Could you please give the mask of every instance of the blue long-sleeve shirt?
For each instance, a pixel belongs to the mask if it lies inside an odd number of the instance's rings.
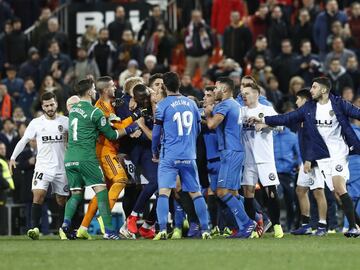
[[[360,165],[360,155],[352,155],[350,156],[349,157],[349,165],[350,177],[348,181],[347,182],[347,188],[349,195],[353,198],[359,198],[360,196],[360,169],[359,171]],[[355,125],[352,125],[357,137],[360,138],[360,127]]]
[[[294,168],[300,164],[300,153],[297,135],[289,130],[287,127],[283,131],[279,132],[274,132],[274,149],[276,168],[278,173],[294,173]]]

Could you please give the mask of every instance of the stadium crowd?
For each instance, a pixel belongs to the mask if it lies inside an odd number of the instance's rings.
[[[232,79],[235,85],[234,98],[238,97],[244,79],[254,80],[261,94],[279,114],[294,111],[299,105],[295,103],[306,87],[310,88],[315,77],[326,76],[331,80],[331,93],[359,107],[360,73],[358,61],[360,54],[360,5],[359,1],[273,0],[246,1],[242,0],[177,1],[178,13],[178,30],[172,30],[161,7],[155,4],[136,34],[125,10],[120,4],[115,11],[115,20],[103,28],[97,29],[96,25],[89,25],[77,44],[77,49],[73,52],[70,45],[77,42],[60,30],[63,22],[53,15],[54,6],[42,5],[31,36],[25,34],[24,20],[30,26],[28,17],[18,11],[19,7],[10,1],[0,0],[0,115],[1,119],[0,150],[2,173],[0,190],[0,234],[6,233],[4,204],[11,198],[13,202],[26,204],[27,228],[31,228],[32,195],[31,188],[37,151],[35,141],[31,140],[17,160],[17,168],[11,177],[7,164],[16,145],[23,136],[29,122],[42,114],[42,95],[50,92],[56,95],[59,114],[68,115],[66,100],[76,94],[75,87],[81,79],[110,76],[116,84],[117,113],[120,118],[128,117],[133,105],[130,96],[134,97],[135,84],[145,84],[161,96],[152,99],[162,99],[162,74],[171,71],[176,72],[181,80],[180,93],[194,100],[200,109],[204,106],[208,92],[219,78],[227,77]],[[318,194],[314,192],[307,193],[297,188],[297,176],[300,172],[301,158],[296,129],[286,129],[274,132],[274,152],[280,184],[276,189],[281,200],[282,217],[281,221],[284,232],[294,231],[304,223],[316,230],[320,216]],[[157,186],[152,178],[157,168],[139,159],[144,142],[133,138],[121,138],[119,151],[125,158],[128,182],[124,187],[123,206],[129,228],[128,237],[138,232],[136,226],[145,211],[146,220],[139,231],[142,236],[154,237],[153,226],[156,220],[155,205],[148,212],[144,210],[151,196],[156,192]],[[223,208],[220,220],[216,213],[219,206],[211,190],[209,180],[207,149],[206,142],[199,139],[197,157],[200,181],[209,208],[211,224],[220,229],[212,233],[226,233],[227,227],[222,217],[227,215]],[[199,236],[199,227],[192,202],[186,192],[176,192],[171,203],[175,229],[181,227],[184,220],[181,216],[185,212],[190,223],[189,237]],[[327,210],[325,215],[328,233],[349,228],[346,221],[342,221],[341,200],[325,186]],[[350,179],[348,183],[349,193],[358,211],[360,207],[360,193],[358,171],[359,156],[352,156],[350,160]],[[267,198],[262,187],[258,185],[256,189],[256,215],[260,217],[264,227],[272,222],[266,213]],[[49,233],[46,202],[42,208],[42,233]],[[309,215],[304,214],[301,208],[301,196],[310,196]],[[145,123],[138,123],[152,128],[153,114],[146,112],[143,116]],[[141,168],[147,184],[137,179],[140,174],[131,170],[133,164]],[[353,120],[353,126],[359,136],[360,125],[359,121]],[[62,209],[60,205],[57,210],[60,227]],[[90,220],[82,222],[82,226],[89,226]]]

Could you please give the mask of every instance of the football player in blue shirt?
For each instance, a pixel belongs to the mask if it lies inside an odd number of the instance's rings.
[[[216,191],[217,195],[231,210],[239,228],[239,232],[233,237],[242,238],[246,238],[250,237],[255,228],[256,223],[248,217],[244,209],[243,203],[238,198],[238,190],[240,187],[241,172],[244,158],[244,149],[241,141],[242,119],[241,106],[233,99],[234,83],[230,78],[222,77],[216,81],[215,96],[215,100],[220,101],[214,108],[212,112],[210,106],[204,110],[207,117],[207,124],[210,129],[216,129],[220,154],[220,169],[218,178]]]
[[[154,160],[159,159],[158,178],[159,195],[157,205],[157,216],[160,229],[159,233],[155,236],[154,240],[163,240],[167,239],[167,226],[169,207],[169,197],[172,189],[176,187],[176,176],[179,175],[181,180],[182,190],[189,193],[193,200],[196,213],[200,223],[203,239],[211,239],[209,231],[207,206],[201,192],[196,163],[196,139],[200,132],[200,127],[201,117],[195,102],[186,97],[182,96],[179,92],[180,82],[176,73],[172,72],[168,72],[163,75],[163,81],[166,88],[167,97],[157,104],[155,115],[155,123],[152,135],[152,151]],[[162,136],[160,153],[158,147]]]

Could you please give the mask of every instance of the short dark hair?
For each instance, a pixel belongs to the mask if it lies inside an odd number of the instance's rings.
[[[92,79],[88,78],[89,79],[83,79],[78,82],[75,86],[75,90],[76,94],[80,96],[84,96],[87,91],[90,90],[94,83]]]
[[[210,86],[206,86],[204,89],[204,91],[214,91],[216,87],[217,86],[211,85]]]
[[[163,74],[163,78],[164,84],[168,91],[173,92],[178,92],[178,91],[180,87],[180,82],[179,78],[177,74],[173,72],[167,72]]]
[[[42,95],[40,99],[42,104],[44,102],[42,101],[47,101],[53,98],[56,102],[57,100],[56,95],[52,92],[46,92],[43,94]]]
[[[235,85],[233,80],[227,77],[219,77],[216,81],[226,85],[229,90],[233,93],[234,93],[235,89]]]
[[[149,79],[149,83],[148,81],[149,86],[151,86],[153,82],[157,79],[163,79],[163,74],[159,73],[154,73],[156,74],[151,75]]]
[[[256,83],[256,79],[250,75],[247,75],[245,76],[241,79],[246,79],[251,80],[255,83]]]
[[[133,88],[133,93],[137,92],[138,93],[146,92],[147,90],[147,89],[146,85],[145,85],[141,83],[140,84],[136,84]]]
[[[300,48],[306,43],[310,43],[311,45],[311,41],[310,40],[305,38],[306,39],[302,39],[300,42]]]
[[[332,85],[330,79],[324,76],[322,77],[318,77],[313,79],[312,83],[316,83],[315,82],[323,86],[329,91],[331,90]]]
[[[334,62],[335,61],[339,61],[340,63],[340,58],[338,57],[333,57],[330,59],[330,63]]]
[[[48,48],[49,48],[55,43],[59,45],[59,42],[55,39],[51,39],[48,43]]]
[[[303,88],[295,94],[297,98],[298,97],[305,98],[307,100],[311,100],[312,98],[311,94],[309,90],[309,88]]]

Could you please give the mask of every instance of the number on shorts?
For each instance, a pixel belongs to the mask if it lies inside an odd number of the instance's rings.
[[[71,121],[71,125],[73,128],[73,134],[72,132],[73,137],[73,141],[77,141],[77,134],[78,120],[79,119],[75,118]]]
[[[35,172],[34,180],[42,180],[43,176],[43,173]]]
[[[190,111],[185,111],[181,114],[180,112],[176,112],[173,117],[173,121],[175,121],[177,122],[178,132],[178,136],[183,136],[184,134],[184,132],[183,127],[187,128],[187,134],[185,135],[189,135],[191,131],[193,122],[193,113]]]
[[[135,166],[132,164],[127,164],[125,165],[127,170],[129,174],[133,174],[135,170]]]

